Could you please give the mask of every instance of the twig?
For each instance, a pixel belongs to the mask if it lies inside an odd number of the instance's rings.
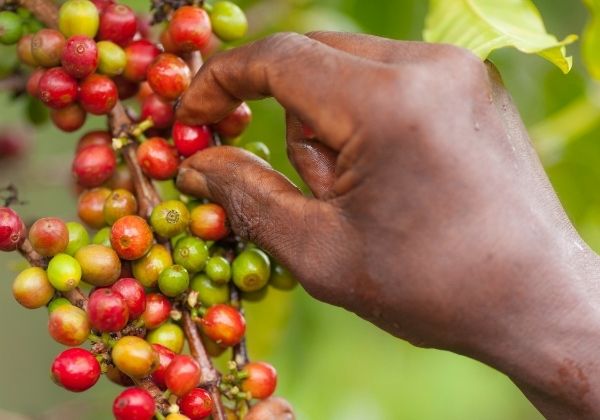
[[[48,263],[47,259],[42,256],[35,251],[32,246],[28,239],[25,239],[23,243],[20,245],[18,250],[21,255],[28,261],[31,266],[36,267],[47,268]]]
[[[235,346],[234,345],[232,359],[236,364],[238,368],[242,368],[249,363],[249,359],[246,342],[246,337],[244,336],[240,342],[240,343]],[[230,304],[234,307],[238,309],[243,315],[244,313],[241,303],[240,294],[239,289],[235,285],[231,285],[230,290]]]
[[[10,92],[16,95],[20,95],[26,91],[27,77],[23,74],[18,72],[0,80],[0,91]]]

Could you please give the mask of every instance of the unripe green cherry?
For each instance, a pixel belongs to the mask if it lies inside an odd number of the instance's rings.
[[[163,270],[158,279],[158,285],[161,292],[168,297],[174,297],[179,295],[187,290],[189,286],[189,275],[186,269],[180,265],[174,265]]]
[[[66,225],[68,230],[69,240],[68,246],[64,252],[69,255],[73,256],[80,248],[89,244],[90,242],[89,234],[83,225],[79,223],[75,222],[67,222]]]
[[[19,304],[29,309],[35,309],[46,305],[51,300],[54,295],[55,291],[49,281],[46,273],[42,268],[36,267],[31,267],[21,272],[15,279],[12,286],[13,295]]]
[[[0,14],[0,43],[7,45],[11,45],[17,43],[23,35],[23,21],[21,17],[15,13],[8,11],[2,11]]]
[[[93,39],[97,33],[99,25],[99,13],[94,3],[88,0],[67,0],[61,7],[59,11],[59,30],[68,38],[75,35],[84,35]]]
[[[270,161],[271,154],[270,150],[267,145],[261,142],[250,142],[243,145],[244,149],[250,152],[268,162]]]
[[[160,275],[164,269],[173,265],[171,254],[163,245],[155,244],[145,256],[138,260],[132,262],[132,269],[134,277],[145,287],[150,288],[155,287]]]
[[[218,284],[223,284],[229,282],[231,278],[231,267],[227,259],[221,256],[212,256],[206,264],[205,271],[212,281]]]
[[[205,274],[202,273],[197,275],[192,279],[190,287],[194,291],[198,292],[198,299],[203,305],[209,307],[216,304],[226,303],[229,301],[230,293],[229,284],[216,284]]]
[[[233,281],[240,290],[247,292],[257,291],[266,286],[269,280],[271,268],[269,258],[264,252],[257,248],[252,248],[244,251],[236,257],[232,264],[233,272]]]
[[[278,263],[275,263],[273,267],[270,279],[270,285],[275,288],[281,290],[292,290],[298,283],[294,276],[284,267]]]
[[[151,216],[150,222],[156,233],[160,236],[166,238],[171,238],[185,232],[190,222],[190,213],[186,206],[183,202],[176,200],[170,200],[161,203],[153,209]]]
[[[148,342],[141,338],[133,336],[124,336],[114,346],[111,353],[112,359],[117,368],[128,376],[135,378],[143,378],[150,375],[159,365],[159,356]]]
[[[240,39],[246,34],[248,27],[247,19],[242,9],[234,3],[227,1],[219,1],[214,4],[211,11],[210,16],[213,32],[221,39],[225,41],[232,41]]]
[[[110,241],[111,229],[110,227],[107,227],[100,229],[94,236],[92,240],[92,244],[102,245],[109,248],[113,248]]]
[[[79,285],[82,275],[82,270],[78,261],[74,258],[66,254],[56,254],[50,261],[47,270],[48,278],[53,287],[61,292],[65,292],[73,290]]]
[[[173,255],[175,263],[182,266],[192,273],[199,272],[204,268],[209,255],[208,247],[204,241],[198,238],[190,236],[179,239],[174,248]]]
[[[52,300],[48,305],[48,312],[51,313],[56,309],[62,306],[68,305],[72,305],[68,299],[61,297]]]
[[[149,332],[146,339],[149,343],[161,345],[176,353],[181,353],[184,343],[184,334],[181,328],[176,324],[168,322]]]
[[[98,72],[113,77],[122,74],[127,63],[127,59],[125,51],[118,45],[110,41],[99,41],[97,45],[99,55]]]

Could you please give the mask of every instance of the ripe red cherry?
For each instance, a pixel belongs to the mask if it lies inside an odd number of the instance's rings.
[[[181,412],[192,420],[201,420],[207,418],[211,414],[213,407],[213,402],[209,393],[205,390],[201,388],[196,388],[191,391],[182,398],[179,402]]]
[[[277,384],[277,373],[274,367],[267,363],[263,362],[252,362],[244,366],[243,370],[248,376],[242,383],[242,389],[246,392],[250,392],[253,398],[260,399],[265,399],[271,396],[275,391]]]
[[[138,83],[130,81],[121,75],[112,78],[116,85],[119,95],[119,99],[124,100],[129,99],[135,96],[139,92],[139,87]]]
[[[110,133],[106,131],[98,130],[96,131],[92,131],[87,133],[81,137],[77,145],[76,152],[78,152],[83,149],[93,145],[97,145],[112,146],[112,137]]]
[[[5,207],[0,207],[0,251],[6,252],[10,252],[14,251],[22,244],[26,237],[26,227],[20,216],[12,209]]]
[[[111,289],[123,298],[129,310],[129,318],[133,320],[139,318],[144,312],[146,308],[146,295],[143,287],[135,278],[122,278],[112,285]]]
[[[165,376],[166,370],[173,360],[176,355],[173,351],[159,344],[152,344],[153,348],[159,356],[159,365],[157,369],[152,373],[152,378],[158,387],[162,389],[166,389]]]
[[[129,317],[128,307],[125,301],[121,295],[107,288],[103,288],[95,291],[90,295],[87,310],[90,322],[95,329],[101,332],[117,332],[123,329],[127,324]]]
[[[179,154],[184,157],[188,157],[199,151],[204,149],[210,146],[212,139],[212,131],[207,125],[195,126],[190,126],[177,122],[173,125],[172,135],[175,146]]]
[[[172,309],[172,306],[169,300],[163,295],[159,293],[155,293],[146,295],[146,309],[142,316],[146,329],[155,329],[168,320]]]
[[[95,229],[100,229],[105,225],[105,221],[103,213],[104,204],[106,200],[111,193],[111,190],[102,187],[83,192],[80,196],[78,202],[78,216],[84,223]]]
[[[180,8],[174,13],[169,26],[169,34],[172,41],[183,52],[189,52],[199,50],[205,46],[209,41],[212,33],[212,29],[209,15],[204,9],[192,6],[185,6]]]
[[[71,76],[62,68],[56,67],[46,71],[39,81],[39,97],[43,103],[51,108],[58,109],[63,108],[71,104],[77,99],[78,87],[76,79]]]
[[[101,15],[98,35],[98,39],[111,41],[121,46],[125,46],[131,42],[137,31],[137,19],[135,14],[132,9],[125,5],[119,4],[111,4],[106,7]]]
[[[181,58],[173,54],[163,53],[157,57],[149,67],[147,73],[148,82],[155,93],[166,100],[175,100],[190,86],[192,74],[189,67]]]
[[[116,159],[115,154],[112,148],[108,146],[98,145],[93,145],[85,148],[78,151],[73,162],[72,171],[79,185],[88,188],[99,186],[108,180],[112,175],[116,167]]]
[[[152,94],[147,97],[142,104],[141,111],[141,120],[152,119],[155,128],[164,129],[172,126],[174,119],[174,113],[173,104],[163,100],[158,95]]]
[[[45,69],[40,68],[33,71],[29,77],[27,83],[26,88],[29,95],[35,98],[39,98],[39,84],[41,79],[45,72]]]
[[[175,150],[165,139],[158,137],[154,137],[142,143],[137,150],[137,159],[144,172],[151,178],[159,180],[165,180],[173,178],[176,175],[179,163]]]
[[[190,227],[191,232],[202,239],[216,241],[222,239],[229,234],[229,230],[226,213],[223,207],[217,204],[211,203],[199,205],[193,209],[190,215],[191,222]]]
[[[32,246],[40,255],[48,257],[53,256],[64,251],[67,247],[69,242],[69,234],[66,224],[60,219],[52,217],[48,217],[37,220],[31,227],[29,231],[29,240]]]
[[[127,79],[134,82],[141,82],[145,80],[147,71],[149,66],[160,53],[159,48],[151,42],[146,40],[139,40],[131,43],[124,49],[127,57],[127,64],[122,75]]]
[[[93,2],[100,13],[100,14],[103,13],[106,8],[111,5],[114,4],[114,0],[90,0]]]
[[[181,397],[182,396],[188,393],[199,384],[201,376],[201,372],[199,364],[191,357],[187,355],[177,355],[169,365],[166,370],[164,376],[167,387],[173,394]]]
[[[74,132],[83,126],[87,118],[87,112],[76,103],[74,103],[62,109],[53,109],[50,113],[51,118],[56,127],[65,132]]]
[[[80,95],[79,99],[82,106],[87,112],[96,115],[104,115],[109,113],[114,107],[118,99],[118,92],[116,84],[107,76],[96,74],[92,74],[82,81],[80,88]]]
[[[84,78],[93,73],[96,69],[98,65],[98,50],[95,41],[87,36],[79,35],[75,35],[68,39],[62,52],[61,61],[64,70],[72,76],[76,78]]]
[[[68,390],[75,392],[82,392],[92,387],[99,379],[101,372],[100,364],[94,355],[89,351],[79,348],[73,348],[64,351],[56,357],[51,368],[51,373],[53,381]]]
[[[215,130],[222,136],[226,138],[235,138],[241,135],[250,123],[252,119],[252,113],[247,104],[244,101],[239,107],[221,121],[214,126]]]
[[[156,408],[154,400],[148,392],[139,388],[129,388],[121,393],[115,400],[113,404],[113,413],[116,420],[151,420],[154,416]]]
[[[203,332],[211,339],[220,345],[229,347],[238,344],[242,339],[245,333],[246,327],[245,319],[239,311],[231,306],[223,304],[217,304],[209,308],[206,313],[201,322]]]
[[[147,222],[141,217],[133,215],[128,215],[117,220],[113,225],[111,231],[111,244],[113,248],[122,259],[129,260],[136,260],[142,257],[148,252],[152,245],[153,241],[153,234],[151,229]]]

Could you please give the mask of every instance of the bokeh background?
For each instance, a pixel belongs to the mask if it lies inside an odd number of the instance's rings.
[[[280,376],[279,394],[290,400],[303,420],[477,419],[481,420],[534,419],[542,418],[505,376],[477,362],[445,352],[415,348],[378,330],[350,313],[316,302],[299,288],[288,294],[270,291],[266,301],[259,304],[248,304],[250,353],[253,358],[266,358],[278,368]],[[600,252],[600,196],[597,186],[600,182],[600,111],[596,85],[586,75],[577,44],[568,48],[575,58],[574,70],[567,76],[541,58],[507,50],[495,53],[492,58],[499,68],[543,154],[544,163],[567,211],[586,240]],[[0,255],[0,409],[23,414],[26,418],[95,420],[111,418],[110,406],[119,389],[103,378],[92,391],[79,395],[69,393],[55,386],[49,379],[49,365],[61,349],[46,333],[46,311],[26,311],[12,300],[10,288],[13,275],[24,264],[17,255]],[[399,39],[420,40],[427,7],[426,0],[249,0],[240,2],[249,12],[254,37],[285,29],[301,32],[319,29],[358,31]],[[33,142],[27,159],[15,164],[0,162],[0,185],[13,181],[28,204],[18,209],[28,218],[52,215],[75,221],[75,197],[69,187],[69,168],[74,144],[78,136],[61,133],[49,125],[33,129],[23,119],[24,103],[0,95],[0,128],[4,133],[17,130],[31,131]],[[273,149],[273,165],[299,182],[285,157],[283,112],[273,100],[251,103],[255,119],[243,141],[264,141]],[[587,18],[586,10],[580,1],[535,0],[550,31],[560,38],[570,33],[581,33]],[[143,12],[148,6],[148,0],[122,1]],[[102,119],[89,119],[88,127],[102,127]],[[2,60],[10,60],[10,52],[2,50]],[[9,413],[0,413],[0,420],[11,419]]]

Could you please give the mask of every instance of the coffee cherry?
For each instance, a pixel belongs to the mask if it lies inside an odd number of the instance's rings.
[[[151,329],[157,328],[169,319],[170,313],[172,309],[172,306],[169,300],[161,294],[156,293],[146,295],[146,309],[142,316],[142,319],[146,328]]]
[[[19,41],[17,45],[17,54],[19,59],[22,63],[32,67],[38,66],[38,64],[34,58],[32,52],[32,45],[33,35],[29,34],[22,37]]]
[[[238,344],[242,339],[245,333],[246,325],[245,319],[238,310],[228,305],[222,304],[217,304],[209,308],[206,313],[201,322],[202,330],[207,337],[213,340],[219,345],[229,347]]]
[[[27,82],[26,89],[29,95],[35,98],[39,98],[39,83],[46,70],[41,68],[37,68],[39,69],[34,70],[29,77]]]
[[[76,259],[66,254],[58,254],[50,260],[47,271],[49,280],[54,288],[62,292],[67,292],[76,288],[80,282],[82,274],[82,270],[80,265]]]
[[[78,184],[84,187],[90,188],[99,186],[110,179],[116,168],[116,157],[112,148],[108,146],[94,145],[82,149],[78,151],[73,162],[72,169],[73,174]]]
[[[168,29],[170,37],[173,43],[178,46],[179,50],[183,52],[198,51],[208,43],[212,31],[210,19],[206,11],[201,8],[192,6],[183,6],[177,10],[173,15]]]
[[[79,346],[87,340],[90,333],[90,324],[86,313],[81,309],[72,305],[62,305],[53,310],[49,316],[48,329],[52,338],[59,343],[68,346]]]
[[[62,252],[67,248],[69,240],[68,230],[66,224],[60,219],[52,217],[38,219],[31,227],[29,231],[29,240],[34,250],[41,255],[46,257],[53,256]]]
[[[26,228],[24,222],[16,212],[9,208],[5,207],[0,207],[0,251],[6,252],[10,252],[14,251],[22,244],[26,237]]]
[[[205,390],[201,388],[197,388],[192,390],[179,401],[181,411],[192,420],[201,420],[209,417],[213,408],[213,402],[209,393]]]
[[[111,228],[109,227],[105,227],[100,230],[96,233],[92,239],[92,243],[95,244],[104,246],[109,248],[113,248],[110,242]]]
[[[131,81],[127,79],[124,76],[120,75],[112,78],[117,86],[117,88],[119,95],[119,99],[126,100],[136,96],[139,90],[139,84]]]
[[[96,44],[93,39],[82,35],[78,35],[68,38],[61,55],[61,62],[64,69],[72,76],[79,79],[85,78],[94,72],[98,65],[98,49]]]
[[[164,51],[168,53],[177,54],[181,53],[179,46],[174,43],[171,37],[170,32],[168,26],[161,32],[159,39]]]
[[[127,57],[124,50],[116,44],[110,41],[102,41],[97,44],[99,55],[99,59],[98,70],[99,72],[108,76],[116,76],[122,74],[127,63]],[[119,88],[118,83],[115,82],[119,93],[119,97],[121,97],[121,91]]]
[[[286,291],[291,290],[295,288],[298,282],[288,270],[279,263],[274,264],[269,282],[271,286],[277,289]]]
[[[111,188],[115,190],[120,189],[125,190],[131,192],[135,192],[132,176],[126,164],[121,164],[117,166],[117,167],[107,185]]]
[[[138,206],[137,205],[137,201],[134,195],[129,191],[122,189],[115,189],[108,197],[105,202],[103,211],[105,220],[108,225],[112,225],[119,219],[128,215],[133,215],[137,213]]]
[[[156,286],[160,273],[165,269],[173,264],[171,254],[163,245],[155,244],[146,255],[132,263],[133,275],[144,287],[151,288]]]
[[[49,68],[57,66],[61,64],[61,55],[65,47],[66,39],[59,31],[52,29],[42,29],[34,35],[31,43],[32,55],[38,65]]]
[[[121,218],[114,223],[111,232],[111,243],[113,248],[122,259],[129,260],[136,260],[142,257],[149,251],[152,246],[153,240],[153,235],[150,227],[144,219],[138,216],[130,215]]]
[[[96,188],[83,192],[80,196],[78,202],[78,216],[83,222],[92,228],[99,229],[106,225],[103,213],[104,203],[105,201],[112,192],[106,188]]]
[[[178,240],[174,248],[173,255],[175,263],[180,265],[192,273],[201,271],[203,269],[208,258],[208,248],[204,242],[200,239],[195,237],[188,236]]]
[[[135,384],[131,379],[131,378],[126,375],[114,366],[109,364],[106,369],[106,373],[105,374],[108,379],[112,382],[120,386],[129,387]]]
[[[155,351],[159,356],[159,365],[157,369],[152,373],[152,379],[155,383],[160,389],[165,390],[166,386],[164,376],[167,368],[175,357],[176,355],[173,351],[159,344],[152,344],[152,346]]]
[[[212,281],[218,284],[223,284],[229,282],[231,278],[231,266],[225,257],[216,256],[209,259],[205,267],[205,271]]]
[[[17,302],[28,309],[36,309],[44,306],[53,298],[55,291],[48,279],[46,272],[42,269],[38,267],[31,267],[21,272],[15,279],[12,286],[12,293]]]
[[[54,382],[66,389],[75,392],[82,392],[94,386],[98,380],[101,374],[100,364],[94,355],[89,351],[79,348],[73,348],[64,351],[55,358],[51,368],[51,374]]]
[[[125,336],[118,340],[114,346],[111,353],[112,359],[116,367],[123,372],[133,378],[143,378],[150,375],[158,366],[158,355],[149,343],[139,337],[131,336]]]
[[[189,211],[184,203],[178,200],[170,200],[161,203],[153,209],[150,220],[150,222],[156,233],[160,236],[166,238],[171,238],[181,234],[186,231],[190,221],[190,215]]]
[[[204,240],[218,241],[226,237],[229,233],[229,229],[227,221],[227,217],[224,209],[219,204],[201,204],[193,209],[190,216],[191,220],[190,229],[193,234]]]
[[[160,53],[160,51],[156,45],[149,41],[145,40],[138,40],[131,43],[124,49],[127,57],[127,64],[123,73],[123,76],[127,79],[134,82],[141,82],[145,80],[148,68],[153,61]]]
[[[68,245],[64,252],[65,253],[72,256],[81,248],[89,244],[90,240],[89,235],[87,231],[80,223],[74,222],[67,222],[66,225],[68,232]]]
[[[265,399],[271,396],[275,391],[277,383],[277,373],[274,367],[267,363],[263,362],[250,362],[241,370],[249,376],[242,382],[242,390],[251,394],[252,398],[261,399]]]
[[[165,382],[171,393],[180,397],[187,394],[199,384],[201,376],[201,372],[199,364],[191,357],[187,355],[177,355],[165,371]]]
[[[116,420],[153,420],[156,408],[154,400],[148,392],[139,388],[129,388],[121,393],[115,400],[113,404],[113,414]]]
[[[190,86],[192,74],[189,67],[181,58],[173,54],[163,53],[156,58],[149,67],[147,73],[148,82],[155,93],[164,99],[170,101],[175,100]]]
[[[127,305],[121,295],[109,289],[104,288],[97,290],[90,295],[87,310],[90,322],[93,328],[101,332],[118,332],[126,326],[129,318],[129,314]]]
[[[237,287],[246,292],[251,292],[259,290],[266,286],[269,280],[271,271],[270,261],[267,255],[262,251],[256,248],[252,248],[244,251],[236,257],[232,264],[233,274],[233,280]]]
[[[206,274],[197,274],[192,280],[190,288],[198,293],[198,299],[203,305],[209,307],[213,305],[227,303],[229,300],[230,289],[228,284],[215,284]]]
[[[162,345],[175,353],[181,353],[185,340],[183,331],[177,324],[171,323],[165,323],[157,328],[149,332],[146,339],[149,343]]]
[[[243,38],[246,33],[248,28],[248,24],[246,16],[240,7],[233,3],[228,1],[218,1],[213,6],[210,16],[213,31],[218,37],[224,41],[234,41]]]
[[[50,116],[55,126],[65,132],[73,132],[78,130],[85,124],[87,117],[87,113],[78,104],[74,103],[62,109],[51,109]]]
[[[41,78],[39,84],[39,97],[41,101],[49,107],[55,109],[59,109],[64,108],[71,104],[76,100],[78,93],[78,88],[76,79],[71,76],[62,68],[57,67],[47,70]]]
[[[122,278],[111,286],[112,291],[120,295],[127,305],[129,314],[129,319],[132,320],[139,318],[144,312],[146,308],[146,294],[141,284],[135,278]]]
[[[48,312],[49,314],[53,312],[56,309],[62,306],[71,305],[71,304],[68,299],[60,297],[58,298],[52,299],[48,305]]]
[[[214,358],[221,356],[228,348],[221,346],[211,339],[207,337],[204,333],[201,333],[200,336],[204,347],[208,355]]]
[[[82,279],[87,283],[99,287],[105,287],[114,284],[120,276],[121,270],[121,262],[116,252],[112,249],[101,245],[93,244],[82,247],[77,252],[74,257],[80,264],[82,271]]]
[[[179,413],[171,413],[164,419],[167,420],[191,420],[190,418],[186,416]],[[226,418],[229,419],[229,417]]]
[[[152,119],[155,128],[161,129],[165,129],[169,127],[173,124],[175,114],[172,104],[160,98],[158,95],[152,94],[146,98],[142,104],[140,120]]]
[[[105,131],[99,130],[89,132],[82,136],[78,142],[76,150],[78,152],[83,149],[90,146],[97,145],[112,146],[112,138],[111,134]]]
[[[145,174],[154,179],[161,180],[171,179],[176,175],[179,163],[175,150],[165,139],[158,137],[154,137],[142,143],[137,150],[137,159]]]
[[[248,151],[268,162],[270,161],[271,154],[270,150],[266,144],[259,142],[251,142],[244,144],[243,148]]]
[[[99,25],[99,13],[97,8],[91,1],[85,0],[67,0],[61,7],[59,11],[59,28],[63,35],[70,37],[76,35],[83,35],[91,38],[95,38]]]
[[[20,16],[15,13],[8,11],[2,11],[0,14],[0,43],[7,45],[12,45],[18,42],[23,34],[23,22]]]
[[[252,113],[247,104],[244,102],[230,114],[218,123],[214,127],[217,132],[224,138],[232,139],[240,136],[251,122],[252,118]]]
[[[184,157],[188,157],[196,153],[209,147],[212,141],[212,132],[209,127],[204,125],[198,126],[188,126],[178,122],[173,125],[172,135],[175,146],[179,154]]]
[[[189,275],[186,269],[179,265],[174,265],[167,268],[160,274],[158,281],[158,285],[161,292],[168,297],[175,297],[186,291],[189,285]]]
[[[102,14],[108,6],[114,4],[114,0],[91,0],[94,4],[98,10],[99,14]]]
[[[96,74],[92,74],[82,81],[80,88],[80,93],[79,98],[81,106],[88,112],[95,115],[104,115],[109,113],[114,107],[118,99],[118,92],[116,84],[107,76]]]
[[[111,41],[121,46],[125,46],[132,41],[137,31],[137,19],[135,14],[132,9],[125,5],[119,4],[113,4],[106,7],[101,15],[98,36],[99,40],[106,40]]]

